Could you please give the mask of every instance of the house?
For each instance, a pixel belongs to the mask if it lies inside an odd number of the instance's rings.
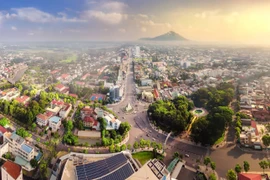
[[[15,100],[22,104],[26,105],[30,100],[30,97],[28,96],[22,95],[24,96],[17,97]]]
[[[238,176],[238,180],[262,180],[262,178],[260,174],[248,173],[239,173]]]
[[[54,116],[50,118],[49,121],[49,126],[52,130],[52,132],[56,132],[59,128],[60,130],[61,122],[61,118],[56,116]]]
[[[83,120],[83,124],[85,128],[89,128],[90,129],[91,128],[97,130],[99,130],[99,122],[97,120],[90,116],[85,116]]]
[[[38,114],[36,117],[36,123],[40,126],[47,126],[48,124],[48,122],[49,118],[53,116],[53,113],[48,111],[43,114]]]
[[[0,92],[0,99],[2,99],[10,101],[13,99],[17,98],[20,94],[20,92],[16,89],[18,88],[10,88],[12,89],[7,89],[3,91]]]
[[[55,99],[51,101],[50,106],[49,108],[46,108],[46,111],[49,111],[53,113],[53,115],[58,115],[58,114],[63,107],[65,103],[63,101],[57,100],[56,101]]]
[[[59,113],[59,116],[64,119],[65,118],[67,117],[70,112],[72,108],[72,105],[68,103],[64,103],[63,107],[62,108]]]
[[[140,82],[141,82],[141,86],[147,86],[152,85],[152,80],[150,79],[141,79]]]
[[[69,96],[76,98],[78,98],[78,95],[74,94],[69,94]]]
[[[2,165],[1,170],[1,174],[2,180],[23,180],[23,178],[22,167],[19,165],[15,163],[10,161],[7,161]]]
[[[68,87],[63,85],[64,84],[57,84],[54,88],[55,90],[59,92],[64,94],[68,94],[69,92],[69,88]]]
[[[111,114],[107,113],[103,118],[104,118],[107,124],[107,125],[106,129],[109,130],[118,130],[120,126],[121,122],[121,121],[117,119]]]

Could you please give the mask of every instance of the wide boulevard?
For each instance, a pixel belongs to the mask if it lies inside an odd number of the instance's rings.
[[[185,157],[183,158],[187,161],[187,165],[195,167],[196,161],[198,159],[203,162],[203,156],[209,155],[216,164],[216,169],[220,177],[225,177],[228,169],[234,168],[237,163],[243,164],[243,161],[248,161],[251,167],[251,171],[261,171],[258,162],[263,159],[265,155],[259,152],[255,152],[251,153],[244,152],[234,144],[227,144],[223,147],[215,150],[211,150],[205,147],[195,145],[191,142],[186,141],[179,138],[172,138],[170,137],[167,142],[165,147],[165,151],[167,155],[164,160],[165,164],[168,165],[172,159],[174,152],[178,152],[184,155],[188,154],[190,158]],[[138,141],[142,138],[157,142],[164,144],[166,138],[166,134],[160,133],[156,131],[151,127],[147,118],[146,112],[149,104],[137,100],[136,93],[136,88],[134,80],[133,81],[132,63],[129,61],[127,73],[125,80],[125,87],[123,100],[121,102],[108,106],[114,110],[121,121],[125,122],[126,121],[130,123],[132,127],[130,133],[130,137],[128,143],[132,145],[136,141]],[[133,108],[133,112],[127,114],[123,109],[130,103]]]

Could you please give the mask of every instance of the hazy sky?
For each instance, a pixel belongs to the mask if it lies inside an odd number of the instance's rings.
[[[103,0],[0,0],[0,41],[13,40],[69,40],[93,40],[105,40],[109,41],[116,40],[135,40],[141,37],[152,37],[172,30],[191,40],[201,41],[255,43],[270,44],[270,0],[121,0],[117,1]]]

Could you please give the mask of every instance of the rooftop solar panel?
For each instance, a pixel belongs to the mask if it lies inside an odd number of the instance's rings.
[[[134,172],[130,164],[128,163],[116,171],[102,178],[99,178],[99,180],[124,180],[133,174]]]
[[[126,163],[127,163],[127,159],[123,153],[116,155],[107,159],[98,161],[91,163],[83,165],[76,166],[76,173],[77,171],[78,180],[82,180],[86,179],[86,180],[99,178],[113,171]],[[127,173],[125,172],[123,172],[119,175]],[[131,168],[131,172],[133,173],[133,169],[130,167]],[[115,175],[117,176],[118,174],[116,173]],[[128,169],[127,172],[130,172]],[[111,179],[111,180],[115,180],[114,179]],[[126,166],[125,164],[124,168]],[[115,179],[116,180],[118,180],[119,179]]]

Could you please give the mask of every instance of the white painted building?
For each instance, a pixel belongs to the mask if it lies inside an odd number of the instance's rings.
[[[54,116],[50,118],[49,121],[49,126],[52,130],[52,132],[56,132],[59,128],[60,130],[61,122],[61,118],[56,116]]]

